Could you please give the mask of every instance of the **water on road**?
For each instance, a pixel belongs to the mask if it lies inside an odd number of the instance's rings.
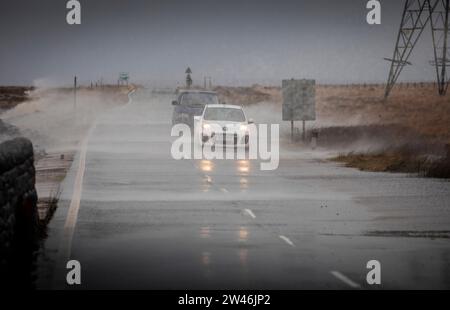
[[[67,271],[64,266],[68,258],[78,260],[82,267],[82,288],[213,289],[258,289],[421,288],[450,288],[450,184],[446,181],[418,178],[401,174],[369,173],[341,167],[325,160],[321,152],[281,144],[279,169],[261,172],[258,160],[174,160],[171,155],[171,95],[154,95],[143,88],[132,95],[132,102],[99,118],[86,143],[85,158],[79,153],[65,181],[60,205],[51,224],[39,271],[41,287],[64,288]],[[367,264],[371,260],[379,260],[382,270],[382,284],[376,287],[366,284]],[[77,213],[73,216],[69,211],[73,204],[79,169],[83,170]],[[71,215],[73,227],[68,237],[64,227]]]

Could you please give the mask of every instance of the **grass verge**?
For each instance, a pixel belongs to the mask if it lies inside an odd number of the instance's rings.
[[[342,154],[330,160],[334,161],[344,163],[346,167],[353,167],[363,171],[382,172],[390,172],[413,173],[427,177],[449,179],[450,177],[450,158],[432,159],[422,156],[417,156],[409,154],[403,154],[400,152],[390,152],[388,153],[369,154],[355,153]]]

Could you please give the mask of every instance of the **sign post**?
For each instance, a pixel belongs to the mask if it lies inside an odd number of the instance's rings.
[[[186,76],[186,88],[189,89],[190,89],[190,88],[193,83],[193,81],[191,77],[192,71],[190,68],[191,67],[188,67],[185,72]]]
[[[121,72],[119,73],[118,86],[123,85],[124,85],[128,86],[129,78],[129,74],[125,72]]]
[[[305,142],[306,138],[306,121],[304,120],[302,120],[302,141]]]
[[[291,120],[291,143],[295,142],[294,141],[294,122],[295,121]]]
[[[302,121],[302,130],[303,128],[302,137],[304,142],[306,139],[306,121],[312,121],[316,119],[315,104],[315,80],[305,80],[307,79],[297,80],[292,79],[290,80],[282,80],[282,88],[283,102],[282,117],[283,121],[291,121],[291,142],[294,142],[294,121]]]

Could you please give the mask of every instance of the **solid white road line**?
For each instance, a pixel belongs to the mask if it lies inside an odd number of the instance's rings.
[[[341,273],[338,271],[331,271],[330,273],[338,279],[340,280],[349,286],[353,288],[360,288],[361,286],[357,283],[353,281],[346,276]]]
[[[63,233],[63,237],[60,244],[59,250],[59,254],[60,258],[66,260],[70,259],[71,254],[72,242],[74,232],[78,217],[78,214],[80,206],[85,168],[86,157],[88,142],[91,135],[96,126],[96,122],[94,122],[85,138],[82,142],[80,148],[79,164],[75,179],[72,197],[69,208],[64,227]],[[135,89],[128,94],[128,101],[126,105],[130,105],[132,101],[131,96],[135,91]]]
[[[95,126],[94,124],[87,136],[81,144],[79,162],[78,168],[75,179],[72,198],[70,204],[64,227],[63,238],[62,243],[60,249],[63,252],[59,253],[66,259],[69,259],[71,254],[71,247],[73,236],[74,231],[77,221],[81,198],[85,168],[86,157],[88,140],[89,140],[90,134]]]
[[[251,211],[253,210],[248,209],[244,209],[245,212],[254,219],[255,218],[256,218],[255,214]]]
[[[288,244],[293,247],[295,247],[295,245],[290,239],[283,235],[280,235],[279,238],[286,242]]]
[[[96,122],[94,122],[84,140],[80,144],[80,148],[79,163],[75,178],[72,197],[63,230],[63,235],[59,242],[58,254],[56,267],[57,269],[53,276],[53,286],[58,287],[62,280],[58,277],[62,269],[64,272],[67,261],[71,258],[72,241],[75,228],[77,221],[81,198],[85,168],[87,148],[89,139],[93,131],[96,126]],[[124,106],[131,104],[132,100],[131,95],[136,91],[133,90],[128,93],[128,103]],[[119,108],[125,108],[123,106]]]

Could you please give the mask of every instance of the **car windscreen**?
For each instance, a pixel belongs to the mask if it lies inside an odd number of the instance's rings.
[[[205,112],[204,118],[205,120],[216,121],[223,121],[240,122],[244,122],[245,120],[245,116],[242,110],[241,109],[229,108],[224,108],[218,107],[216,108],[208,107]]]
[[[181,105],[196,105],[203,106],[207,104],[218,104],[219,100],[216,94],[204,93],[186,93],[182,95],[181,100]]]

